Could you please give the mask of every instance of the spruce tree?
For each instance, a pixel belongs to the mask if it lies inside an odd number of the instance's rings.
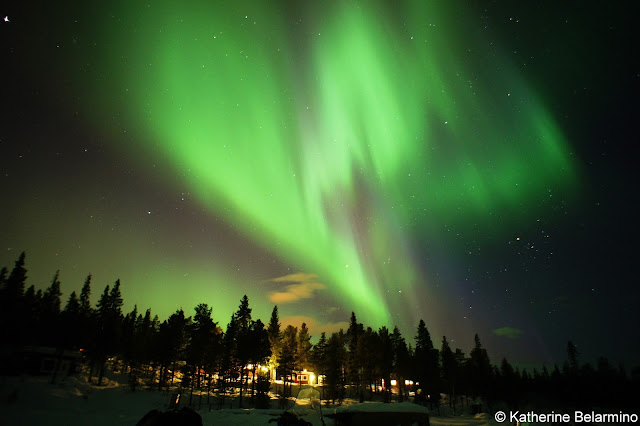
[[[287,380],[293,380],[293,372],[295,369],[295,364],[297,357],[297,335],[298,331],[296,326],[288,325],[284,330],[282,334],[280,362],[280,366],[278,370],[278,375],[283,377],[284,382],[286,386]],[[288,393],[287,393],[285,385],[285,396],[290,395],[290,387]]]
[[[346,337],[342,330],[338,333],[332,333],[327,342],[327,360],[326,379],[325,386],[327,390],[327,399],[331,399],[335,403],[336,399],[341,402],[344,398],[345,380],[344,373],[347,361],[347,354],[345,350]]]
[[[9,304],[16,303],[22,298],[24,292],[24,288],[27,276],[26,275],[27,272],[24,266],[25,264],[26,253],[23,251],[15,263],[14,267],[6,281],[4,287],[4,293],[3,297]]]
[[[62,327],[62,342],[64,347],[68,348],[79,349],[79,329],[81,322],[79,314],[80,307],[77,295],[73,290],[61,315]]]
[[[271,317],[267,329],[271,351],[271,355],[269,360],[269,364],[271,371],[272,379],[276,379],[276,374],[275,372],[279,364],[281,340],[281,335],[279,318],[277,305],[275,305],[272,311]]]
[[[80,311],[81,315],[85,318],[89,317],[92,310],[91,301],[90,303],[91,288],[90,283],[92,277],[90,273],[86,278],[81,291],[79,299],[80,305]]]
[[[245,367],[247,366],[252,350],[251,331],[251,308],[249,308],[249,303],[247,295],[244,295],[242,299],[237,312],[233,315],[232,320],[235,324],[235,360],[240,370],[240,390],[239,405],[242,407],[243,388],[245,379]]]
[[[120,352],[125,363],[125,372],[128,368],[130,371],[130,384],[134,391],[137,384],[137,364],[139,360],[135,353],[135,345],[136,337],[138,312],[137,311],[137,303],[131,312],[126,314],[122,322],[121,330],[121,348]]]
[[[321,375],[325,375],[327,367],[327,342],[326,333],[322,332],[318,341],[313,347],[311,354],[311,360],[319,381]]]
[[[474,339],[474,347],[471,351],[468,365],[470,389],[472,395],[479,396],[487,398],[493,370],[486,350],[482,346],[478,334],[475,334]]]
[[[441,376],[443,380],[443,390],[449,395],[449,405],[453,408],[455,414],[455,407],[454,403],[456,396],[456,387],[457,365],[455,356],[449,345],[447,338],[443,336],[440,354],[441,362]]]
[[[440,391],[439,358],[438,352],[434,347],[428,330],[424,321],[421,319],[418,324],[417,333],[415,340],[416,345],[415,350],[415,364],[422,393],[418,399],[423,403],[428,402],[431,406],[439,400]]]
[[[407,379],[411,373],[410,364],[411,355],[404,338],[401,334],[397,326],[395,326],[391,338],[394,355],[394,360],[393,377],[397,380],[399,391],[399,398],[401,403],[408,396],[408,391],[405,384],[405,379]]]
[[[61,295],[59,275],[60,271],[58,270],[55,274],[49,287],[45,291],[43,295],[43,302],[45,311],[50,314],[55,316],[60,313],[61,300],[60,299]]]
[[[306,323],[303,322],[297,336],[296,365],[296,369],[301,371],[310,367],[310,360],[311,350],[312,346],[310,342],[311,338]]]
[[[26,279],[25,258],[25,252],[22,252],[15,264],[9,276],[5,281],[1,288],[0,297],[0,323],[5,324],[13,323],[10,327],[5,326],[0,329],[0,341],[10,344],[21,344],[30,339],[31,336],[26,334],[32,330],[26,329],[27,324],[23,322],[16,322],[15,319],[23,316],[24,304],[23,296]]]
[[[271,353],[268,331],[266,330],[264,325],[260,319],[252,322],[250,333],[252,344],[250,352],[249,360],[253,367],[252,391],[251,393],[252,399],[255,393],[256,373],[257,364],[262,364],[270,357]]]
[[[110,304],[109,308],[111,313],[114,317],[118,318],[122,316],[122,312],[123,300],[121,295],[120,286],[120,281],[121,280],[117,279],[109,295],[109,304]]]
[[[352,311],[351,315],[349,327],[346,334],[348,344],[347,365],[347,379],[350,384],[354,385],[357,394],[361,394],[362,374],[362,360],[358,355],[358,351],[357,349],[359,336],[364,332],[364,328],[362,324],[357,322],[356,314]]]
[[[25,292],[23,300],[24,318],[24,325],[23,342],[26,344],[34,344],[39,343],[40,338],[39,333],[41,321],[41,297],[38,298],[34,285],[30,285]],[[39,289],[40,294],[41,296],[41,291]],[[0,315],[4,315],[1,312]]]
[[[39,329],[41,335],[39,341],[48,346],[60,346],[62,342],[59,339],[61,338],[60,334],[61,328],[59,322],[60,318],[61,292],[60,288],[59,271],[56,272],[49,287],[43,292],[41,307],[41,323]]]
[[[383,326],[378,331],[379,346],[377,350],[379,353],[379,368],[380,375],[384,383],[385,396],[384,397],[384,402],[387,403],[391,401],[391,376],[393,372],[393,366],[394,354],[391,336],[387,327]]]

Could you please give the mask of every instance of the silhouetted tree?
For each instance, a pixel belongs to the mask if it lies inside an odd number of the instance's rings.
[[[450,347],[446,336],[443,336],[440,354],[441,362],[441,373],[443,389],[449,396],[449,406],[455,411],[456,386],[457,382],[458,368],[456,357]]]
[[[314,369],[317,374],[318,380],[320,380],[320,376],[326,375],[327,365],[328,367],[327,352],[327,342],[326,333],[322,332],[318,341],[313,347],[311,354],[311,360]],[[321,398],[324,399],[324,387],[322,387],[322,393]]]
[[[130,382],[134,391],[137,384],[138,371],[137,371],[140,360],[135,352],[136,329],[138,317],[137,305],[134,305],[133,309],[130,313],[126,314],[122,322],[121,329],[121,348],[120,352],[126,367],[125,370],[129,368]]]
[[[252,322],[251,313],[249,306],[248,296],[244,295],[242,299],[237,312],[232,317],[232,322],[235,323],[235,349],[234,358],[236,365],[240,371],[240,391],[239,404],[242,408],[243,389],[245,381],[245,373],[247,365],[251,356],[253,342],[251,340],[251,326]]]
[[[312,344],[310,342],[311,336],[309,335],[309,331],[305,323],[303,322],[299,331],[297,335],[297,344],[295,366],[296,370],[302,370],[306,369],[310,367],[310,360]]]
[[[59,332],[60,328],[59,321],[61,301],[61,295],[59,275],[59,271],[56,272],[49,287],[44,291],[41,306],[41,316],[42,322],[39,328],[42,333],[39,341],[49,346],[60,346],[60,340]]]
[[[394,357],[393,370],[393,377],[397,382],[399,390],[399,399],[401,403],[405,398],[408,397],[408,391],[405,384],[405,381],[411,373],[411,355],[404,338],[401,334],[397,326],[396,325],[391,336],[391,340],[393,348]]]
[[[255,393],[256,375],[256,369],[259,364],[264,364],[271,355],[271,351],[268,332],[265,328],[264,325],[260,319],[252,322],[250,333],[250,339],[252,343],[248,361],[252,364],[253,368],[252,388],[251,397],[253,398]]]
[[[284,392],[285,396],[290,395],[291,391],[290,386],[288,392],[286,387],[287,381],[292,380],[292,375],[296,365],[295,365],[297,357],[297,335],[298,331],[296,326],[288,325],[282,333],[280,360],[280,366],[278,370],[278,375],[282,376],[284,380]]]
[[[428,330],[422,318],[419,322],[415,339],[416,346],[415,347],[414,355],[417,378],[423,391],[422,398],[427,398],[421,402],[428,402],[433,409],[433,404],[438,402],[440,394],[439,371],[439,357],[438,352],[434,347]]]
[[[79,328],[81,323],[80,312],[80,304],[76,292],[73,290],[61,315],[62,346],[71,349],[79,349]]]
[[[357,322],[356,316],[353,311],[351,315],[349,327],[346,334],[347,344],[348,349],[347,356],[347,369],[346,374],[348,383],[352,384],[356,392],[362,400],[362,391],[361,387],[362,383],[362,361],[359,357],[359,354],[357,349],[359,336],[364,332],[363,324]]]
[[[97,305],[97,314],[99,327],[101,332],[94,347],[94,357],[99,368],[98,385],[101,385],[104,374],[105,363],[108,356],[118,353],[120,343],[122,319],[122,308],[123,302],[120,291],[120,280],[118,279],[111,290],[107,284]]]
[[[157,344],[155,345],[157,352],[156,356],[161,364],[161,383],[164,384],[168,379],[166,376],[169,369],[171,372],[171,384],[173,384],[178,361],[184,359],[184,356],[188,341],[187,330],[191,322],[191,318],[185,317],[183,309],[179,309],[160,325],[157,337]]]
[[[202,384],[201,382],[202,376],[199,372],[212,373],[215,366],[217,366],[218,360],[221,350],[221,336],[217,324],[213,320],[211,316],[212,310],[207,304],[201,303],[195,307],[195,314],[192,326],[190,328],[191,338],[187,350],[187,362],[190,368],[192,377],[191,382],[191,400],[194,387],[201,389]],[[210,379],[207,386],[210,390]]]
[[[328,359],[326,373],[326,378],[327,398],[333,401],[334,404],[337,399],[340,403],[344,397],[345,375],[347,360],[347,354],[345,350],[346,341],[346,337],[342,330],[338,333],[333,333],[328,340],[326,353]]]
[[[269,360],[269,364],[270,368],[273,372],[275,379],[275,372],[279,364],[280,353],[281,339],[281,335],[279,318],[277,305],[275,305],[273,309],[267,329],[271,351],[271,355]]]
[[[394,350],[391,336],[387,327],[383,326],[378,331],[378,346],[377,351],[379,356],[377,357],[378,365],[378,371],[382,380],[383,380],[385,393],[384,402],[391,402],[391,376],[393,372]]]
[[[377,332],[373,331],[371,327],[367,327],[359,336],[356,350],[357,352],[356,358],[360,363],[360,374],[363,385],[360,395],[361,402],[366,398],[370,399],[375,391],[375,385],[372,389],[372,385],[376,382],[376,377],[379,353],[377,349],[379,345]]]
[[[7,300],[10,303],[14,303],[20,300],[24,292],[24,288],[27,276],[26,277],[27,270],[24,268],[26,253],[23,251],[17,260],[9,276],[4,284],[3,299]]]
[[[40,343],[40,338],[42,334],[39,329],[41,322],[42,291],[40,289],[36,293],[34,286],[32,285],[27,288],[24,294],[23,301],[23,308],[25,313],[24,318],[23,331],[24,329],[23,335],[20,340],[26,344],[36,344]],[[6,311],[0,314],[1,315],[6,314]],[[14,341],[13,343],[19,343]]]
[[[2,290],[0,294],[0,320],[2,324],[7,324],[12,323],[11,327],[1,327],[2,335],[0,341],[5,342],[21,343],[29,336],[25,336],[25,324],[14,320],[23,314],[24,304],[23,296],[26,279],[25,258],[25,252],[22,252],[16,261],[14,267],[2,286]]]
[[[470,358],[467,364],[467,367],[469,378],[470,391],[472,395],[487,398],[492,374],[492,367],[486,350],[482,347],[479,336],[476,334],[474,337],[474,347],[470,353]]]
[[[500,399],[504,400],[511,410],[515,410],[517,405],[517,392],[518,378],[513,368],[504,357],[500,365],[498,381],[498,387]]]

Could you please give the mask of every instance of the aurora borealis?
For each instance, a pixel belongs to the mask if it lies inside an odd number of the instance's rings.
[[[589,156],[601,154],[582,127],[604,98],[582,102],[555,88],[568,81],[597,93],[599,74],[585,71],[593,53],[571,45],[573,34],[594,34],[572,8],[532,7],[413,2],[392,5],[380,2],[121,3],[96,8],[80,5],[50,11],[54,19],[35,18],[22,11],[3,28],[5,56],[18,83],[8,96],[21,99],[2,138],[3,193],[9,194],[3,214],[2,264],[10,266],[21,250],[26,250],[30,284],[45,286],[55,270],[60,268],[64,294],[79,288],[89,271],[95,276],[94,295],[120,277],[126,307],[150,308],[161,317],[203,301],[214,307],[214,319],[224,324],[246,292],[257,315],[265,319],[275,302],[284,318],[312,323],[312,333],[339,328],[353,309],[360,320],[373,327],[398,325],[410,337],[419,319],[424,318],[433,335],[470,341],[476,331],[497,349],[524,362],[554,359],[557,342],[590,334],[560,318],[591,309],[608,294],[600,274],[571,272],[595,254],[587,247],[571,248],[576,222],[597,233],[614,216],[591,212],[596,203],[617,199],[608,175],[593,174]]]

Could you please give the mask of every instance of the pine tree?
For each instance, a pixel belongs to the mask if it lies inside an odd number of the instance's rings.
[[[360,361],[360,370],[362,385],[360,396],[360,401],[363,402],[365,398],[370,399],[372,392],[376,389],[371,387],[376,380],[376,367],[378,363],[379,353],[377,349],[379,345],[377,333],[371,327],[367,327],[359,336],[356,349],[357,353],[356,359]]]
[[[260,319],[252,322],[250,333],[252,342],[253,342],[250,352],[249,360],[253,367],[253,373],[251,398],[253,398],[255,393],[256,373],[256,369],[258,365],[263,363],[271,356],[271,352],[268,332]]]
[[[24,268],[26,255],[24,250],[20,255],[4,285],[4,292],[3,299],[6,299],[8,303],[17,303],[22,297],[24,292],[24,288],[27,276],[26,277],[27,270]]]
[[[110,286],[106,285],[100,298],[96,306],[98,315],[101,320],[108,318],[110,313],[110,303],[109,294]]]
[[[218,330],[217,323],[214,322],[211,316],[212,310],[206,303],[201,303],[194,308],[195,312],[193,324],[189,329],[191,337],[187,350],[187,359],[192,375],[192,389],[196,387],[201,390],[201,375],[196,373],[203,369],[205,373],[210,372],[216,366],[220,353],[221,337]]]
[[[362,392],[361,386],[362,382],[362,360],[359,358],[357,349],[359,336],[364,332],[364,328],[362,324],[357,322],[356,314],[352,311],[351,315],[349,327],[346,334],[348,344],[347,365],[347,379],[350,384],[353,384],[358,394]]]
[[[285,329],[282,334],[280,364],[278,371],[279,376],[283,377],[285,386],[288,380],[292,379],[292,375],[295,368],[295,363],[297,356],[297,335],[298,331],[296,326],[288,325]],[[285,388],[285,396],[287,396],[286,386]]]
[[[281,340],[280,321],[279,323],[278,308],[276,304],[272,311],[271,317],[267,329],[271,351],[271,355],[269,361],[269,366],[271,371],[272,379],[276,380],[276,376],[275,372],[279,364]]]
[[[385,403],[391,402],[391,376],[393,372],[393,366],[394,354],[391,336],[387,327],[383,326],[378,330],[379,344],[378,353],[379,351],[379,368],[380,375],[384,383],[385,396],[384,401]]]
[[[26,344],[35,344],[39,343],[40,337],[41,311],[41,297],[42,293],[40,289],[36,292],[34,285],[30,285],[24,293],[23,304],[24,313],[23,336],[23,342]],[[39,292],[40,297],[37,296]],[[1,316],[4,313],[0,313]]]
[[[238,367],[240,368],[240,390],[239,405],[242,407],[243,388],[245,380],[245,368],[249,361],[251,354],[253,342],[251,340],[251,308],[249,308],[249,303],[247,295],[244,295],[239,306],[238,311],[232,316],[232,322],[235,323],[235,354],[234,358]]]
[[[121,331],[121,351],[122,357],[126,365],[130,370],[130,383],[132,387],[134,391],[137,384],[136,372],[137,364],[139,360],[135,353],[135,347],[138,315],[137,304],[136,304],[131,312],[126,314],[122,322]]]
[[[89,274],[86,279],[83,285],[80,295],[79,299],[80,303],[80,311],[81,315],[85,318],[89,317],[92,310],[91,302],[90,301],[91,289],[90,284],[92,276]]]
[[[399,389],[399,398],[401,403],[409,395],[405,385],[405,379],[411,374],[410,365],[410,361],[411,357],[409,349],[404,338],[401,334],[397,326],[395,326],[391,338],[394,355],[394,362],[393,375],[397,381]]]
[[[418,379],[422,390],[421,397],[421,403],[429,402],[431,406],[439,399],[440,392],[439,375],[439,359],[438,352],[434,347],[428,330],[424,321],[421,319],[418,324],[417,333],[415,340],[416,345],[415,350],[415,362]]]
[[[252,310],[249,306],[249,302],[246,293],[241,300],[241,303],[236,314],[236,320],[238,324],[239,329],[244,330],[248,330],[251,324],[251,318],[252,320],[251,314]]]
[[[195,354],[194,358],[198,365],[208,370],[216,365],[220,353],[221,337],[217,323],[213,321],[211,316],[213,308],[209,308],[207,304],[203,303],[196,306],[195,311],[191,344],[195,349]]]
[[[68,348],[79,349],[79,328],[81,323],[80,316],[80,307],[77,295],[73,290],[61,315],[62,321],[62,340],[63,346]]]
[[[88,349],[91,345],[92,340],[94,337],[93,332],[97,325],[95,319],[95,312],[91,304],[90,298],[91,294],[91,285],[90,287],[91,278],[90,273],[86,278],[80,293],[79,300],[78,346],[82,349]]]
[[[305,323],[303,322],[297,336],[296,365],[296,370],[302,370],[306,369],[310,367],[310,358],[311,350],[312,346],[310,342],[311,336],[309,335],[309,331]]]
[[[60,284],[59,275],[60,271],[58,270],[55,274],[49,287],[45,291],[43,297],[43,307],[49,314],[54,315],[58,315],[60,312],[61,301],[60,298],[62,294],[60,288]]]
[[[319,339],[317,344],[313,346],[311,353],[311,360],[315,371],[319,379],[321,375],[325,375],[327,367],[327,342],[326,333],[322,332]]]
[[[345,380],[344,372],[346,367],[347,359],[347,354],[345,350],[346,337],[342,330],[338,333],[333,333],[327,341],[327,361],[326,378],[327,398],[332,400],[335,404],[336,400],[340,401],[344,398]]]
[[[64,312],[71,315],[75,317],[75,316],[79,315],[80,307],[80,306],[77,295],[75,291],[73,291],[70,295],[66,305],[64,309]]]
[[[4,324],[13,323],[13,326],[0,328],[0,341],[12,344],[20,344],[31,337],[27,333],[26,324],[22,322],[15,322],[15,319],[23,316],[24,304],[23,296],[26,279],[25,258],[25,252],[22,252],[8,277],[0,288],[0,323]]]
[[[482,347],[479,336],[475,333],[474,340],[474,347],[471,351],[468,365],[470,389],[472,395],[476,396],[487,397],[491,381],[492,369],[490,361],[486,350]]]
[[[110,304],[109,308],[113,316],[118,318],[122,316],[122,312],[123,300],[121,295],[120,286],[120,281],[121,280],[117,279],[109,295],[109,304]]]
[[[500,364],[498,386],[498,394],[507,404],[510,409],[515,409],[517,402],[517,375],[512,366],[508,362],[506,358],[503,358]]]
[[[43,294],[41,308],[42,322],[39,328],[42,334],[40,341],[49,346],[61,346],[60,336],[60,332],[61,328],[59,322],[60,318],[61,292],[60,288],[59,271],[56,272],[50,285]]]
[[[158,334],[157,355],[164,367],[164,371],[171,370],[171,384],[173,384],[177,365],[177,362],[183,358],[188,342],[188,336],[187,331],[191,322],[191,318],[186,318],[182,309],[179,309],[160,325]],[[164,383],[164,377],[160,381]]]
[[[122,322],[122,308],[123,302],[120,291],[120,280],[118,279],[115,283],[113,288],[110,289],[109,285],[106,286],[97,305],[97,310],[98,322],[101,332],[93,349],[95,357],[94,359],[99,367],[99,372],[98,385],[101,385],[106,361],[107,357],[118,352],[121,344]]]
[[[458,368],[455,356],[449,345],[446,336],[443,336],[441,350],[441,363],[442,371],[441,376],[443,380],[444,390],[449,396],[449,404],[453,409],[455,414],[455,407],[454,403],[456,396],[456,384],[457,370]]]

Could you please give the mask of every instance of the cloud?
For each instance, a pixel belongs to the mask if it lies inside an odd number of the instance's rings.
[[[302,323],[306,323],[309,332],[314,338],[318,338],[321,332],[325,332],[329,335],[342,329],[344,330],[348,329],[349,325],[347,321],[320,323],[313,318],[314,317],[300,315],[298,316],[285,316],[280,319],[283,330],[287,325],[291,325],[299,329]]]
[[[493,333],[498,336],[506,337],[510,339],[515,339],[519,337],[519,336],[522,332],[522,330],[516,328],[505,326],[507,327],[503,327],[499,328],[493,330]]]
[[[277,304],[289,303],[304,299],[312,298],[317,290],[321,290],[327,288],[324,284],[316,282],[317,275],[315,274],[303,273],[301,272],[271,279],[270,282],[283,283],[293,283],[286,286],[284,290],[270,292],[269,297],[270,301]]]
[[[309,273],[301,272],[287,275],[280,277],[275,278],[268,280],[271,282],[304,282],[313,281],[317,278],[317,274],[313,274]]]

